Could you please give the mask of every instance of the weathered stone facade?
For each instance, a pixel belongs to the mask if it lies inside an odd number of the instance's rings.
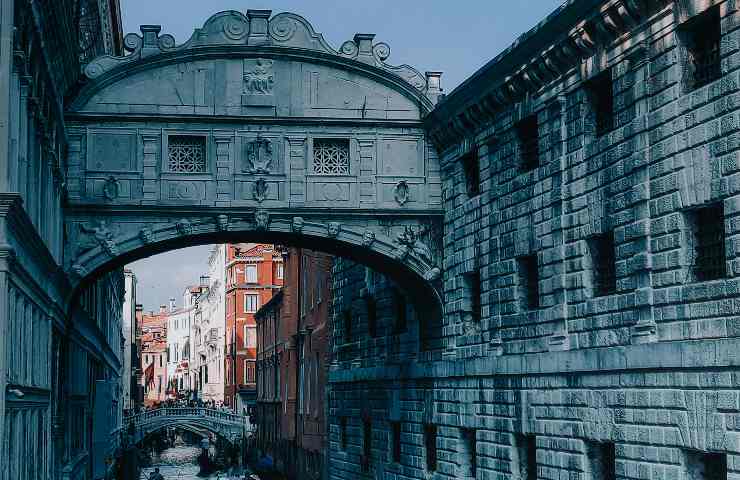
[[[734,1],[643,2],[618,0],[569,2],[482,69],[438,105],[425,121],[440,152],[445,212],[444,261],[444,344],[439,361],[409,360],[400,363],[364,347],[338,360],[332,375],[330,478],[630,478],[735,478],[740,474],[737,426],[739,387],[736,282],[736,175],[738,15]],[[336,278],[338,303],[342,285],[358,275],[358,270]],[[712,38],[717,31],[717,51],[700,44]],[[358,331],[359,345],[368,344],[361,320]],[[341,309],[335,311],[335,325],[341,325]]]

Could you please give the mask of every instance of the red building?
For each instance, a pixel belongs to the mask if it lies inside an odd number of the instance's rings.
[[[331,306],[330,289],[332,258],[322,253],[292,248],[285,253],[285,283],[281,292],[260,309],[256,316],[258,345],[257,358],[258,381],[257,402],[258,446],[261,451],[272,456],[280,470],[291,478],[318,478],[323,468],[322,456],[326,441],[326,432],[324,414],[324,393],[330,324],[329,315]]]
[[[227,245],[225,273],[226,277],[226,316],[225,320],[226,332],[226,346],[224,388],[224,403],[240,413],[247,411],[256,402],[256,360],[257,348],[255,314],[262,305],[266,304],[283,285],[283,255],[271,244],[240,243]]]

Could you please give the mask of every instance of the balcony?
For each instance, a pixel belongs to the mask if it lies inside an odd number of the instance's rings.
[[[207,344],[216,344],[218,341],[219,336],[218,333],[218,329],[216,328],[211,328],[207,333],[204,338],[204,342]]]

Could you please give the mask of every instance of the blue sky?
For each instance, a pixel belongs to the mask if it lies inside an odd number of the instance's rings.
[[[332,47],[337,48],[356,33],[376,33],[375,41],[388,43],[391,48],[390,64],[408,64],[423,72],[427,70],[443,71],[443,88],[447,93],[560,5],[563,0],[521,0],[513,1],[491,0],[376,0],[363,2],[355,0],[283,0],[252,2],[240,0],[121,0],[124,33],[138,32],[141,24],[161,24],[163,33],[173,34],[178,44],[188,41],[194,29],[201,26],[213,14],[223,10],[271,9],[275,13],[290,11],[304,16]],[[138,300],[146,310],[154,309],[174,296],[180,306],[183,286],[194,282],[206,270],[209,245],[170,252],[136,262],[131,265],[139,280]]]

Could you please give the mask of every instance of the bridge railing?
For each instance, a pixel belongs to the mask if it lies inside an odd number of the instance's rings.
[[[163,407],[157,409],[144,411],[133,415],[129,415],[124,418],[124,426],[133,420],[135,426],[137,426],[141,424],[160,419],[164,417],[198,417],[222,422],[243,424],[247,423],[247,417],[219,410],[201,407]]]

